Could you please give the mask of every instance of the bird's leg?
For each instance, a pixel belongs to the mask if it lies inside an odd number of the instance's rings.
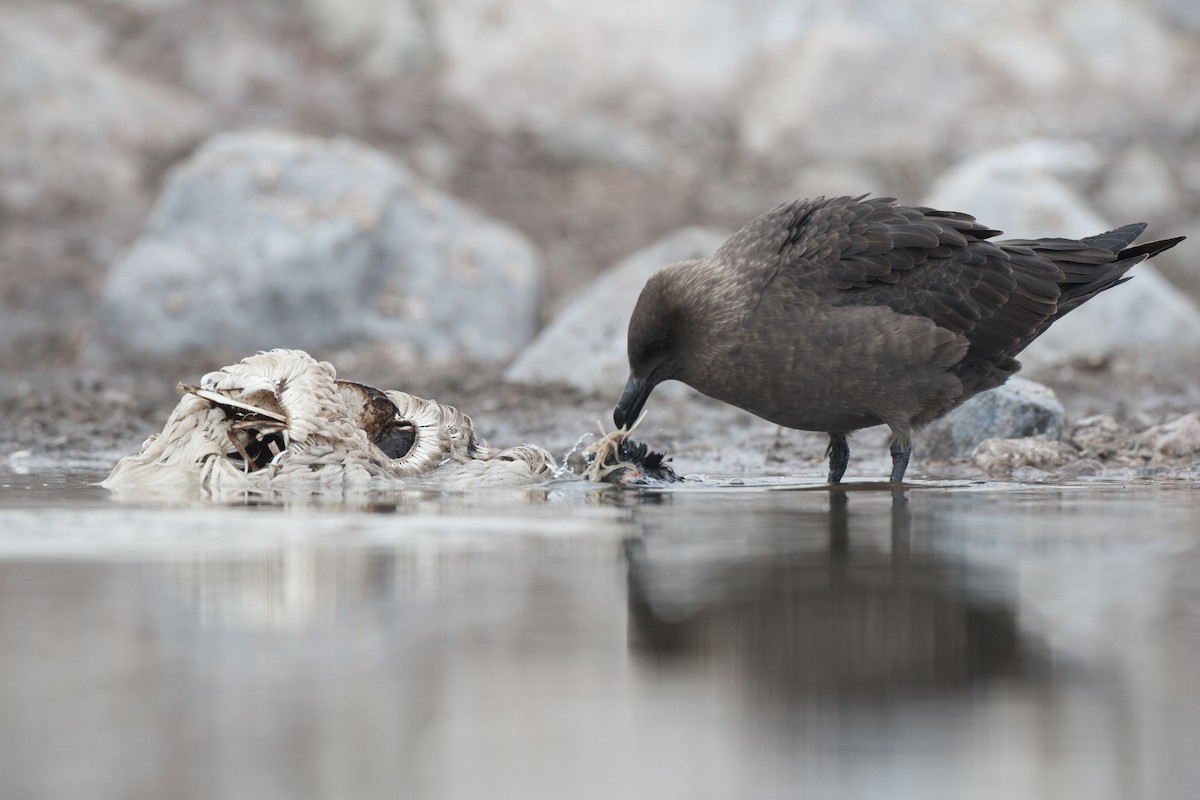
[[[911,438],[907,433],[893,431],[889,449],[892,458],[893,466],[890,481],[894,483],[902,483],[910,458],[912,449]]]
[[[828,483],[835,484],[840,482],[847,468],[849,460],[849,449],[846,434],[842,433],[829,433],[830,441],[825,454],[829,461]]]

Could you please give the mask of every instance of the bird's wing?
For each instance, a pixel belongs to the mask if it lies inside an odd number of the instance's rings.
[[[777,207],[749,223],[714,254],[714,260],[741,267],[758,292],[778,289],[812,297],[835,306],[872,305],[931,319],[940,327],[966,336],[975,355],[1014,354],[1045,328],[1057,313],[1063,270],[1033,242],[988,242],[1000,232],[985,227],[966,214],[897,205],[892,198],[843,197],[802,201]],[[1088,267],[1114,259],[1112,252],[1089,244],[1056,240],[1063,247],[1075,247],[1069,255]]]

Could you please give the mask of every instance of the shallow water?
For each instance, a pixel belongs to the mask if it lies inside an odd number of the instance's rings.
[[[912,487],[901,503],[882,487],[858,486],[834,494],[808,485],[694,486],[667,492],[597,490],[565,482],[527,492],[464,496],[415,491],[320,505],[214,507],[195,503],[115,503],[91,473],[0,474],[0,798],[182,798],[615,798],[877,797],[898,798],[1191,798],[1200,788],[1200,486],[1163,484],[1021,485],[963,483]]]

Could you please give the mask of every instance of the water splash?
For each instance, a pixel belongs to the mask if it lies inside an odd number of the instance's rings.
[[[570,462],[571,458],[576,455],[583,457],[587,447],[595,437],[595,434],[588,432],[581,435],[564,455],[553,473],[553,477],[557,479],[570,478],[576,478],[580,476],[572,469]]]

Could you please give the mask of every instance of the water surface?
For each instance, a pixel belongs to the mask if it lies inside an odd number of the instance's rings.
[[[115,503],[91,473],[0,474],[0,798],[225,798],[747,798],[1191,798],[1200,786],[1200,487],[1168,484],[1016,485],[964,483],[914,486],[901,503],[881,487],[706,486],[668,492],[597,490],[566,483],[519,492],[464,496],[417,490],[334,503],[217,507],[190,502]]]

